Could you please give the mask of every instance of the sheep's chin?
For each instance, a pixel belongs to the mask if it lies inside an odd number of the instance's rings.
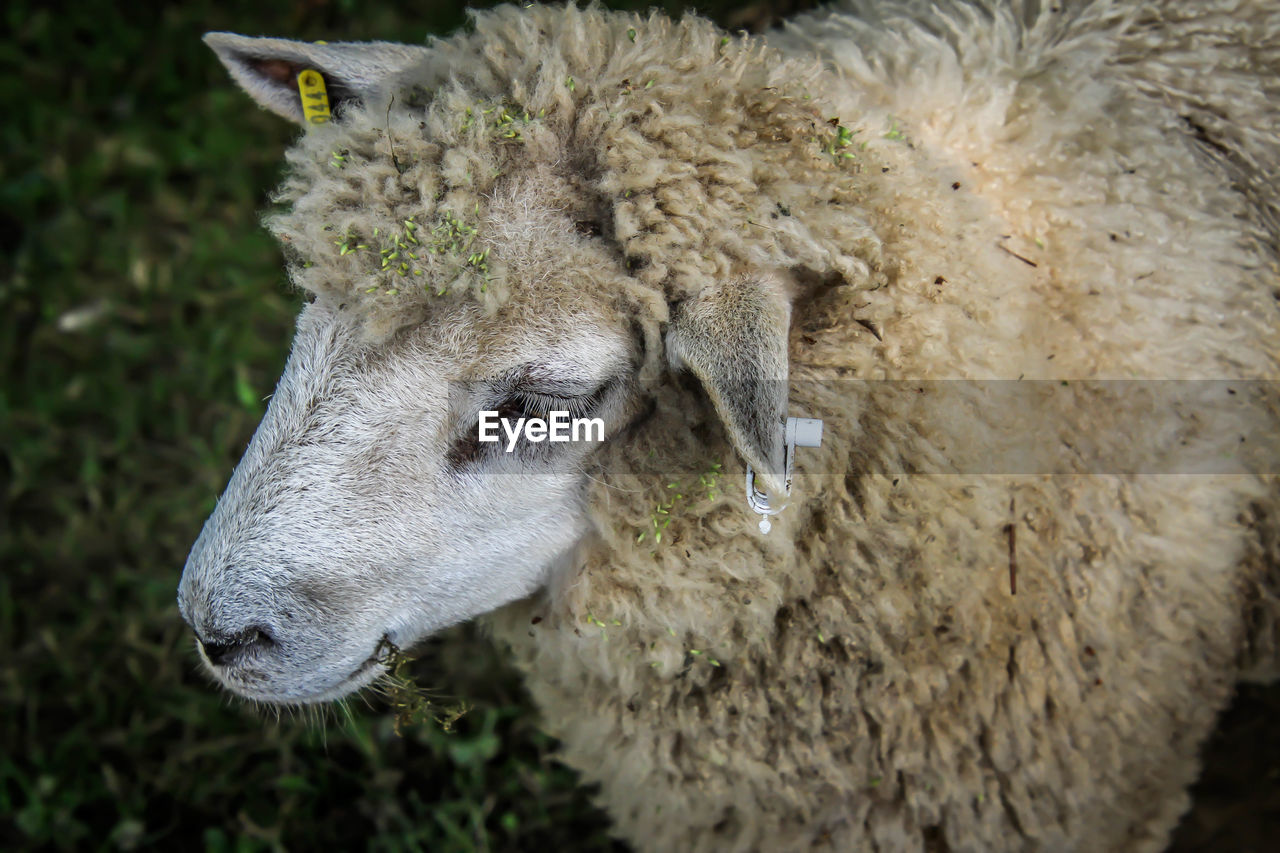
[[[225,678],[214,672],[215,677],[219,684],[239,698],[268,705],[285,706],[314,705],[339,700],[364,688],[388,671],[386,654],[376,651],[354,671],[336,684],[318,691],[303,693],[294,693],[269,690],[256,690]]]

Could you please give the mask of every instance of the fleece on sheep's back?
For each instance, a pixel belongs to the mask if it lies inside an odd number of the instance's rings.
[[[1110,33],[1085,26],[1040,55],[1008,18],[970,30],[944,49],[904,21],[895,32],[818,17],[776,40],[794,51],[825,49],[846,85],[825,91],[840,118],[873,142],[857,155],[874,180],[860,201],[879,240],[888,284],[799,305],[792,332],[792,407],[836,425],[823,449],[800,456],[802,501],[774,539],[753,537],[734,495],[696,498],[672,511],[662,544],[636,537],[671,500],[659,471],[594,487],[601,542],[589,547],[580,569],[546,594],[497,614],[497,633],[512,644],[551,730],[564,739],[566,759],[604,787],[603,799],[623,833],[645,849],[922,848],[942,842],[958,848],[1161,849],[1185,807],[1201,744],[1254,645],[1272,642],[1245,619],[1277,557],[1250,528],[1274,526],[1275,480],[1233,476],[893,476],[897,459],[931,459],[931,432],[944,432],[900,384],[850,399],[843,378],[1275,378],[1274,233],[1263,210],[1186,137],[1170,136],[1166,108],[1114,65]],[[1106,421],[1142,425],[1142,402],[1085,392],[1056,412],[1044,443],[1107,432]],[[640,441],[619,449],[618,470],[644,469],[637,458],[686,429],[695,404],[673,393]],[[1203,423],[1207,452],[1232,453],[1237,423]],[[977,471],[1001,435],[970,435],[960,470]],[[1017,527],[1018,594],[1010,595],[1008,525]],[[713,461],[728,449],[692,446],[674,451]]]

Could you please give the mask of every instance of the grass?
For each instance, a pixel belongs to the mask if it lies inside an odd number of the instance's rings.
[[[517,680],[493,649],[465,628],[434,639],[410,668],[416,683],[440,689],[442,705],[463,701],[472,707],[448,732],[430,720],[397,725],[395,709],[378,696],[328,710],[322,719],[272,715],[227,699],[199,675],[189,633],[175,612],[175,588],[187,552],[251,434],[285,359],[299,298],[286,288],[279,251],[257,223],[294,130],[242,96],[198,37],[218,29],[304,38],[419,40],[462,23],[457,5],[308,0],[273,5],[256,0],[200,0],[171,6],[86,0],[59,14],[42,4],[19,0],[4,5],[0,43],[0,143],[0,651],[0,848],[257,850],[360,847],[376,850],[609,850],[605,821],[553,753]],[[764,7],[705,4],[731,26],[759,21]],[[1247,724],[1280,705],[1271,691]]]

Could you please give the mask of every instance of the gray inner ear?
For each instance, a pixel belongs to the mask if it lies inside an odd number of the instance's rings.
[[[257,103],[295,123],[306,124],[296,83],[297,74],[306,69],[313,69],[324,75],[331,111],[346,101],[371,101],[387,89],[392,80],[409,68],[424,61],[429,51],[427,47],[383,42],[318,44],[274,38],[256,38],[221,32],[210,32],[203,37],[234,78]]]
[[[768,489],[780,494],[784,489],[784,428],[788,399],[787,342],[791,307],[779,282],[765,276],[754,276],[717,285],[673,308],[667,351],[674,367],[685,366],[701,381],[739,454],[758,472]]]

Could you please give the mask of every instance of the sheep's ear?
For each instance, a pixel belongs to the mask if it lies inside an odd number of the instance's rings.
[[[271,38],[253,38],[225,32],[211,32],[204,35],[204,40],[248,94],[262,106],[298,124],[307,124],[302,107],[297,81],[298,74],[307,69],[318,71],[324,78],[331,112],[342,102],[369,100],[391,79],[408,67],[421,61],[428,51],[426,47],[383,42],[319,44]]]
[[[667,340],[667,352],[673,368],[688,368],[701,381],[738,452],[758,473],[767,489],[779,495],[784,491],[784,430],[788,391],[788,335],[791,303],[779,281],[769,276],[752,276],[711,285],[696,296],[673,306]]]

